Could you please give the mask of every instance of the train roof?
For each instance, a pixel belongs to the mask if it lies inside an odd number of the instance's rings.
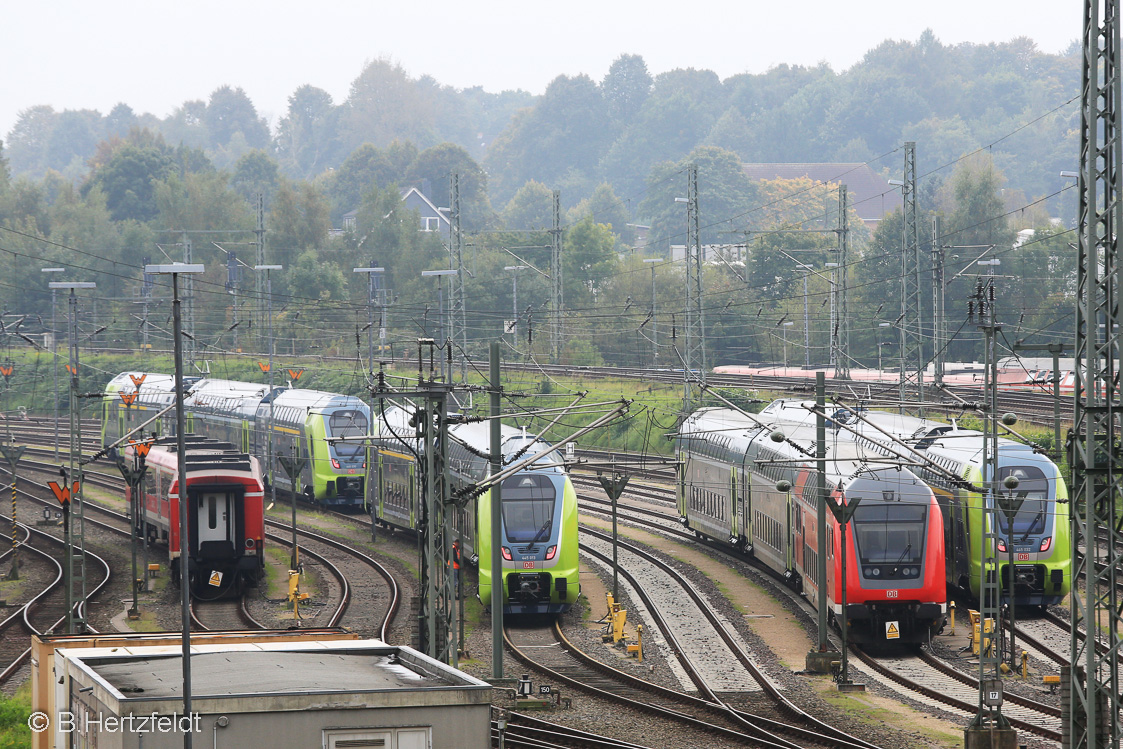
[[[273,401],[276,406],[288,406],[307,409],[311,412],[322,413],[341,408],[361,410],[365,413],[369,413],[370,409],[367,403],[357,396],[353,396],[316,390],[296,388],[285,388],[275,393]]]
[[[831,419],[847,425],[872,440],[885,441],[886,435],[911,448],[924,451],[930,455],[938,455],[963,464],[975,464],[981,462],[984,433],[978,430],[961,428],[954,423],[946,423],[918,417],[881,411],[856,409],[862,419],[853,418],[849,408],[827,406]],[[768,405],[761,413],[780,419],[795,420],[814,425],[813,401],[802,399],[780,399]],[[997,440],[1000,459],[1004,463],[1014,460],[1023,463],[1052,463],[1049,458],[1036,452],[1033,447],[1000,435]]]
[[[743,457],[765,453],[773,460],[780,460],[792,467],[802,464],[811,464],[815,459],[816,431],[814,425],[801,424],[793,421],[785,422],[763,414],[753,418],[733,409],[719,408],[706,408],[693,412],[679,428],[679,441],[689,446],[692,441],[699,439],[721,445],[729,453]],[[917,484],[921,483],[912,472],[894,462],[890,466],[883,453],[864,443],[853,440],[840,440],[828,438],[826,448],[828,482],[833,483],[887,470],[900,474],[896,479]],[[783,434],[784,440],[778,443],[772,439],[772,434],[777,431]]]
[[[519,459],[539,453],[550,447],[550,443],[538,439],[536,435],[523,429],[506,425],[501,425],[501,448],[506,461],[526,447]],[[414,411],[397,406],[393,406],[376,415],[377,428],[383,438],[416,439],[415,427],[409,423]],[[478,455],[487,456],[490,451],[490,421],[460,423],[449,425],[449,432],[452,437]],[[555,462],[556,453],[552,453],[545,461],[551,463]],[[552,466],[554,470],[563,470],[559,467]],[[532,464],[531,468],[538,469]]]
[[[257,459],[240,451],[231,443],[194,435],[184,435],[184,458],[188,473],[199,471],[210,471],[217,470],[252,473],[259,473]],[[154,451],[165,453],[170,457],[177,459],[178,442],[175,436],[157,438],[149,454],[150,458]]]

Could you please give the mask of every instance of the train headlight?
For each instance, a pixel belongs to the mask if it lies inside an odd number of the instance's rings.
[[[333,458],[332,457],[331,462],[331,463],[334,469],[338,470],[342,467],[340,463],[337,459]]]
[[[1040,547],[1040,552],[1045,552],[1051,548],[1052,536],[1043,538]]]
[[[556,554],[557,549],[557,545],[553,545],[547,548],[545,559],[548,560],[552,560]]]
[[[911,576],[915,577],[919,575],[919,568],[911,568]]]
[[[1005,541],[1002,539],[997,540],[997,548],[999,552],[1006,552],[1007,549]]]
[[[880,576],[881,572],[881,568],[876,567],[872,569],[872,577],[876,577]]]
[[[513,559],[512,554],[509,548],[503,546],[501,548],[501,552],[504,559],[508,561],[512,561]]]

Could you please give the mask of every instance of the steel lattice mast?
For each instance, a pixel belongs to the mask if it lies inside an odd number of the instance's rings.
[[[847,307],[847,270],[849,243],[848,208],[848,199],[847,186],[843,184],[838,187],[838,205],[839,213],[837,233],[838,238],[837,261],[833,274],[832,286],[837,303],[833,305],[837,311],[832,330],[831,337],[834,356],[834,379],[850,380],[849,353],[849,323]]]
[[[915,142],[906,142],[904,146],[904,167],[902,187],[904,230],[901,264],[902,276],[902,318],[899,326],[903,366],[915,371],[916,380],[915,389],[908,387],[905,369],[900,374],[900,402],[905,403],[910,390],[914,390],[917,403],[923,403],[923,372],[924,368],[922,336],[922,304],[920,278],[920,249],[916,199],[917,187]]]
[[[562,232],[560,218],[560,191],[554,190],[552,194],[552,205],[551,254],[552,313],[553,363],[559,363],[564,345],[563,314],[564,308],[563,285],[563,277],[561,260],[562,246]]]
[[[1120,740],[1119,659],[1121,616],[1116,588],[1117,569],[1123,562],[1123,538],[1117,506],[1123,482],[1123,461],[1118,442],[1121,408],[1117,366],[1120,354],[1117,247],[1120,218],[1121,175],[1120,170],[1120,3],[1116,0],[1084,0],[1079,235],[1075,353],[1074,431],[1069,440],[1073,487],[1073,546],[1086,552],[1075,556],[1072,570],[1070,702],[1066,746],[1078,747],[1118,747]],[[1075,585],[1081,572],[1086,576],[1084,592]],[[1077,625],[1089,631],[1089,638],[1081,638]]]
[[[461,219],[459,175],[455,172],[450,175],[450,243],[452,250],[451,266],[458,271],[452,296],[451,332],[450,339],[460,345],[461,378],[466,377],[467,341],[466,304],[466,276],[463,259],[463,238],[461,230]]]
[[[704,387],[706,379],[706,368],[703,299],[703,253],[700,235],[700,224],[698,200],[698,185],[697,166],[692,164],[688,169],[687,226],[687,237],[685,249],[686,304],[686,328],[685,377],[688,384],[694,372],[698,383]]]

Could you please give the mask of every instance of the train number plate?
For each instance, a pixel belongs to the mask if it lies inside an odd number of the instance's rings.
[[[1030,554],[1026,553],[1019,553],[1017,556],[1018,561],[1030,561]]]
[[[523,564],[523,569],[534,569],[534,562],[532,561],[524,561]]]

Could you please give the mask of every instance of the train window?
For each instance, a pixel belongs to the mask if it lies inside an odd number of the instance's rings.
[[[1011,492],[1002,492],[1012,494],[1015,502],[1020,498],[1022,502],[1013,519],[1014,542],[1024,541],[1030,535],[1043,533],[1046,527],[1048,512],[1049,483],[1042,471],[1035,466],[1022,465],[1001,467],[999,471],[999,486],[1009,475],[1019,479],[1018,487]],[[1005,512],[999,511],[998,515],[1000,531],[1005,534],[1010,532],[1008,520]]]
[[[215,495],[208,495],[207,500],[208,506],[207,510],[208,514],[208,527],[213,530],[217,528],[217,500]]]
[[[334,437],[350,437],[367,435],[369,422],[366,414],[357,409],[349,409],[336,411],[324,417],[328,435]],[[353,443],[335,443],[334,448],[337,454],[342,457],[356,457],[362,454],[364,447],[362,443],[355,442]]]
[[[515,543],[544,541],[550,537],[553,523],[555,500],[555,492],[554,485],[547,476],[524,474],[507,478],[502,485],[502,512],[506,536],[508,540]]]
[[[855,512],[851,523],[861,563],[866,564],[884,563],[889,564],[914,564],[920,562],[924,549],[923,538],[927,509],[924,505],[899,502],[889,503],[861,504]]]

